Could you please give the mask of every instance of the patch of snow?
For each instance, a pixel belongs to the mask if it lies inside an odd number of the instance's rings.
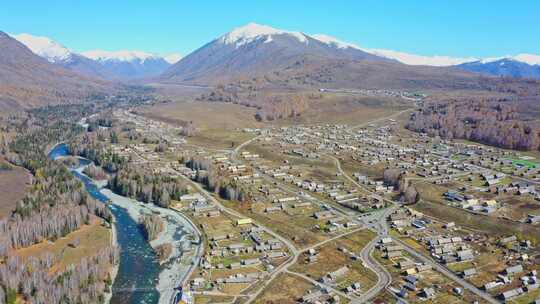
[[[113,51],[95,50],[91,50],[80,53],[86,57],[94,60],[103,62],[108,61],[123,61],[127,62],[138,61],[144,63],[145,60],[152,59],[158,59],[162,57],[151,53],[140,51],[131,51],[127,50]]]
[[[526,63],[530,65],[540,65],[540,55],[526,54],[519,54],[515,56],[514,55],[513,59],[521,62]]]
[[[39,56],[44,58],[52,63],[56,62],[69,60],[71,56],[71,51],[62,45],[56,42],[49,38],[40,36],[35,36],[25,33],[20,33],[22,34],[10,35],[14,38],[23,44],[27,47],[34,53]]]
[[[484,58],[478,61],[479,62],[483,64],[489,63],[501,60],[510,58],[510,56],[507,56],[503,57],[492,57]]]
[[[271,42],[272,40],[271,36],[274,35],[286,34],[295,37],[299,41],[303,43],[308,43],[306,35],[300,32],[295,32],[276,29],[271,27],[254,23],[250,23],[245,26],[235,29],[219,38],[219,41],[225,44],[234,44],[236,48],[246,44],[250,43],[263,37],[267,37],[265,42]]]
[[[174,54],[170,54],[163,57],[168,63],[173,64],[177,63],[183,56],[181,54],[177,53],[172,53]]]
[[[265,43],[269,43],[273,41],[272,37],[270,34],[264,42]]]
[[[396,60],[400,62],[409,65],[413,65],[442,66],[451,66],[469,62],[479,61],[477,60],[479,59],[470,57],[464,58],[444,56],[425,56],[390,50],[380,49],[363,49],[367,52],[379,56],[387,58]]]

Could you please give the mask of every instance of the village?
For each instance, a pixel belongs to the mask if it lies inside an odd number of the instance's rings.
[[[128,111],[118,111],[113,114],[121,124],[133,124],[142,140],[112,144],[113,151],[135,163],[150,165],[156,173],[189,181],[191,191],[170,207],[189,216],[202,232],[204,252],[196,262],[185,289],[197,303],[237,300],[247,303],[292,296],[281,294],[275,278],[298,285],[293,294],[299,303],[362,303],[367,300],[382,303],[450,303],[454,302],[481,303],[531,303],[540,298],[538,235],[540,230],[540,165],[527,155],[475,144],[442,140],[404,131],[397,120],[387,119],[358,126],[326,125],[256,128],[238,130],[249,135],[249,140],[230,149],[217,150],[190,144],[190,138],[182,136],[182,128],[140,116]],[[420,206],[427,203],[456,212],[456,218],[443,218],[424,213]],[[406,201],[400,187],[404,183],[418,191],[415,201]],[[474,228],[475,222],[459,222],[460,218],[492,224],[485,227],[490,233]],[[385,171],[392,169],[400,174],[398,183],[387,180]],[[515,227],[514,231],[496,232],[497,223]],[[219,186],[209,189],[209,179],[217,177]],[[155,149],[164,144],[166,149]]]

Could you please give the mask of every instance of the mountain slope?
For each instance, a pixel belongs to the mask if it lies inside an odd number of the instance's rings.
[[[353,48],[381,57],[397,61],[409,65],[443,66],[452,66],[466,62],[475,61],[478,59],[472,58],[460,58],[445,56],[424,56],[391,50],[381,49],[374,49],[362,48],[354,44],[342,41],[334,37],[323,34],[314,34],[312,37],[330,45],[340,48]]]
[[[55,65],[45,59],[34,54],[31,50],[15,39],[0,31],[0,108],[7,109],[35,106],[51,103],[61,103],[72,102],[96,93],[104,93],[113,88],[109,83],[80,75]]]
[[[302,33],[280,30],[265,26],[251,23],[243,27],[238,28],[210,42],[182,59],[171,67],[160,77],[162,81],[167,82],[214,83],[228,80],[243,75],[264,72],[289,66],[306,58],[310,58],[323,60],[330,59],[363,60],[383,61],[387,60],[356,49],[346,49],[336,48]]]

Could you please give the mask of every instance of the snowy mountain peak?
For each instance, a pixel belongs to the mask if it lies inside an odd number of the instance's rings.
[[[155,59],[162,58],[157,55],[145,52],[139,51],[131,51],[127,50],[113,51],[95,50],[91,50],[80,53],[88,58],[98,61],[104,62],[105,61],[120,61],[129,62],[136,61],[143,62],[149,59]]]
[[[265,25],[261,25],[254,23],[250,23],[242,27],[237,28],[219,38],[219,41],[226,44],[234,44],[237,48],[243,45],[247,44],[264,37],[266,43],[272,41],[272,35],[288,34],[294,37],[303,43],[308,43],[307,36],[300,32],[294,32],[276,29]]]
[[[46,59],[50,62],[55,63],[53,62],[67,61],[71,56],[71,51],[65,47],[58,43],[46,37],[34,36],[29,34],[23,33],[22,34],[12,35],[11,36],[23,44],[31,50],[35,54]]]
[[[311,37],[324,43],[341,49],[352,48],[361,50],[361,48],[351,43],[348,43],[331,36],[323,34],[313,34],[315,35],[311,35]]]

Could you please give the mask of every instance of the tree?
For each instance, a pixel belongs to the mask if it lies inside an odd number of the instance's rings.
[[[419,198],[419,195],[415,187],[416,186],[409,186],[405,191],[404,198],[405,202],[410,204],[418,202]]]

